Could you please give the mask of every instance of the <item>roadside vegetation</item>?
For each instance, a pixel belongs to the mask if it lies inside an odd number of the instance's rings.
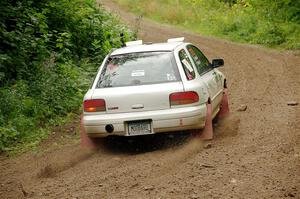
[[[104,56],[109,52],[111,48],[121,46],[120,33],[124,33],[124,40],[128,39],[134,35],[109,14],[99,7],[94,0],[28,0],[0,0],[0,151],[22,151],[35,146],[43,139],[47,137],[52,127],[56,125],[60,125],[71,119],[80,112],[83,95],[91,83],[93,77]]]
[[[292,0],[278,0],[274,1],[264,0],[167,0],[163,1],[159,0],[114,0],[122,6],[137,14],[162,22],[178,26],[206,35],[211,35],[236,41],[254,44],[260,44],[269,47],[273,47],[283,49],[300,49],[300,1]]]

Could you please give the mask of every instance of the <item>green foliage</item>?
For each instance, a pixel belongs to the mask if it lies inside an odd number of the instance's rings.
[[[1,150],[7,150],[7,147],[12,144],[14,144],[15,141],[17,141],[17,137],[19,136],[18,132],[14,129],[12,128],[8,128],[0,127],[0,146]]]
[[[48,127],[57,124],[71,112],[78,113],[83,96],[104,56],[109,52],[112,47],[119,47],[121,43],[119,35],[123,31],[126,40],[132,37],[131,33],[114,18],[102,9],[97,6],[95,0],[54,0],[50,1],[42,0],[1,0],[0,5],[0,152],[12,150],[21,145],[32,146],[36,145],[42,138],[46,137]]]
[[[116,1],[130,10],[154,19],[182,27],[187,28],[200,33],[208,35],[213,35],[230,39],[237,41],[287,49],[300,49],[300,1],[290,0],[278,0],[274,1],[264,0],[186,0],[166,1],[152,0],[151,2],[144,0],[118,0]]]

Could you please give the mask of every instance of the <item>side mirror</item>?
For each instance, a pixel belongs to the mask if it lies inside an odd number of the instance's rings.
[[[213,59],[212,62],[212,67],[215,68],[220,67],[224,65],[224,60],[222,59]]]

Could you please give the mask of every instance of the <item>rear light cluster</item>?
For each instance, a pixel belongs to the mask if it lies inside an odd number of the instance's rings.
[[[101,99],[94,99],[90,100],[85,100],[83,104],[84,110],[86,112],[101,112],[106,111],[106,107],[105,100]]]
[[[195,103],[199,101],[199,97],[197,93],[193,91],[190,91],[186,92],[178,92],[170,94],[169,98],[171,107],[172,106],[175,105],[183,105]]]

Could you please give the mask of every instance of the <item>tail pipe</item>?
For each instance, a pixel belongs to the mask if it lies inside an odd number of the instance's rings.
[[[107,133],[112,133],[114,130],[114,126],[111,124],[109,124],[105,126],[105,129]]]

